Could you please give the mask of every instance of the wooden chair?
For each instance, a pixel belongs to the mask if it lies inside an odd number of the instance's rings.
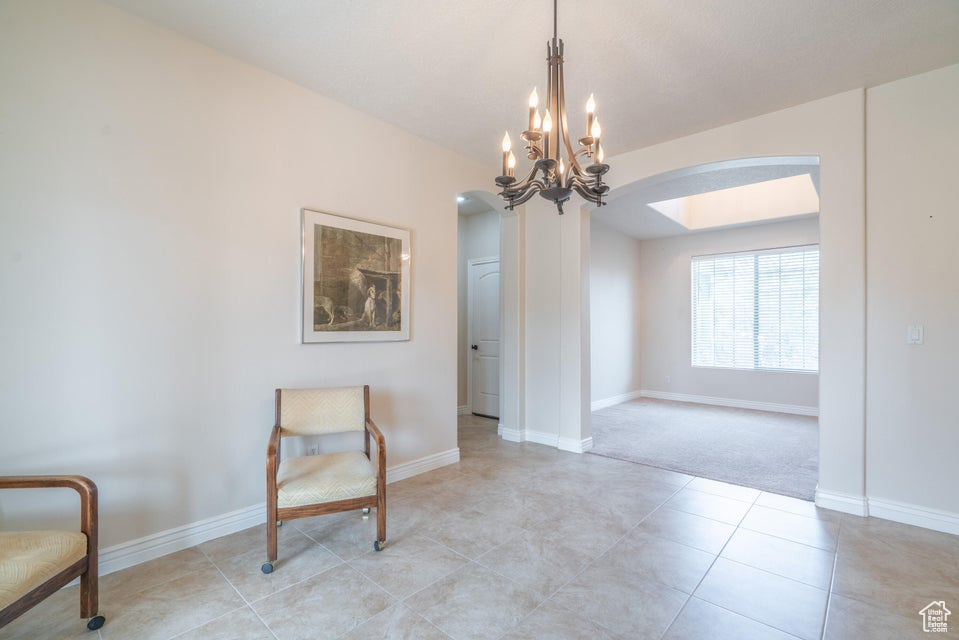
[[[368,513],[374,506],[377,511],[377,536],[373,548],[379,552],[386,542],[385,471],[385,442],[382,434],[370,417],[369,386],[323,389],[277,389],[275,423],[269,440],[267,454],[267,562],[260,567],[264,573],[272,573],[277,556],[277,527],[282,521],[358,509]],[[317,436],[356,431],[364,432],[365,450],[295,457],[281,461],[280,439],[297,436]],[[377,461],[372,461],[370,445],[371,434],[376,441]]]
[[[80,496],[80,531],[46,531],[0,532],[0,629],[76,578],[80,577],[80,616],[89,619],[87,626],[90,630],[99,629],[106,619],[98,614],[98,542],[97,487],[89,478],[76,475],[52,476],[16,476],[0,477],[0,489],[50,488],[57,487],[74,489]]]

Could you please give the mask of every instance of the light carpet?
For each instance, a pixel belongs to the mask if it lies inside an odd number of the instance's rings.
[[[592,412],[593,454],[635,462],[807,500],[813,500],[818,474],[818,419],[814,417],[642,398]]]

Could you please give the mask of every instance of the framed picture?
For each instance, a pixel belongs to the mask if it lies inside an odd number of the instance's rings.
[[[410,231],[321,212],[303,209],[301,219],[302,298],[301,341],[306,343],[410,340]]]

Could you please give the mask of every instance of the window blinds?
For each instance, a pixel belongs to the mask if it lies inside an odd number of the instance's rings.
[[[817,372],[818,368],[819,320],[819,248],[815,245],[695,257],[691,261],[692,307],[692,366],[748,369],[770,369]]]

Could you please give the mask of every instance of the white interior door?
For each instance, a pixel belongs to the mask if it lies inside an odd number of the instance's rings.
[[[499,259],[480,259],[469,261],[469,306],[470,392],[471,411],[475,414],[499,418],[499,367],[500,345]]]

